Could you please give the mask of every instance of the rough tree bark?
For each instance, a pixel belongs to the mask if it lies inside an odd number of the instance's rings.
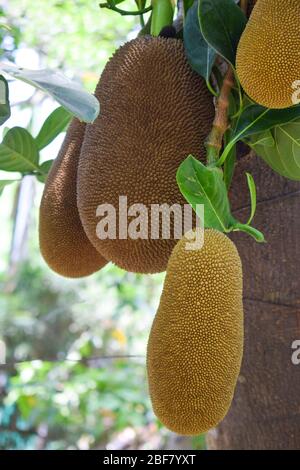
[[[231,409],[224,421],[214,430],[208,433],[207,440],[209,449],[300,449],[300,365],[293,365],[291,360],[293,340],[300,339],[300,184],[281,177],[271,170],[262,160],[251,153],[239,160],[231,192],[231,200],[235,216],[246,221],[249,214],[249,195],[246,183],[245,170],[253,174],[257,186],[258,202],[254,225],[265,233],[268,244],[258,244],[243,233],[235,233],[232,237],[236,244],[243,262],[244,280],[245,346],[242,368]]]

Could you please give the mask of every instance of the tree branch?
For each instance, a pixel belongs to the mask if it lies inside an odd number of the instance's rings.
[[[248,4],[248,0],[240,0],[240,7],[245,14],[247,15]]]
[[[230,93],[234,85],[234,73],[232,67],[229,65],[226,73],[224,79],[218,100],[217,99],[215,118],[213,124],[212,129],[207,139],[205,144],[207,151],[207,160],[208,164],[213,164],[218,160],[219,154],[222,147],[223,137],[229,125],[228,118],[229,99]]]
[[[101,7],[99,8],[106,8],[116,12],[123,16],[135,16],[142,15],[152,10],[152,6],[147,7],[142,10],[132,11],[126,11],[119,8],[115,6],[108,3],[102,3],[98,5]]]
[[[115,354],[117,355],[107,355],[93,356],[86,358],[76,359],[72,359],[67,357],[60,359],[55,357],[31,358],[25,360],[19,361],[8,361],[4,364],[0,364],[0,370],[17,365],[28,363],[36,361],[55,363],[71,362],[75,364],[78,363],[83,364],[88,366],[92,364],[97,361],[108,360],[136,359],[146,358],[142,355],[121,355]]]

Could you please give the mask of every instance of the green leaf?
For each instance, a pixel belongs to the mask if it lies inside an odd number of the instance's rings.
[[[66,110],[62,107],[58,107],[49,115],[42,126],[39,133],[35,139],[39,150],[43,149],[45,147],[53,141],[59,134],[65,130],[71,119],[72,115]]]
[[[192,68],[208,82],[211,74],[212,68],[216,58],[216,51],[209,46],[203,36],[200,29],[198,14],[198,1],[195,1],[192,7],[188,11],[183,32],[184,44],[187,58]]]
[[[290,108],[282,109],[271,109],[265,108],[259,105],[252,105],[245,108],[238,121],[235,131],[235,136],[239,136],[239,139],[251,135],[268,130],[278,125],[287,123],[300,118],[300,105],[294,106]]]
[[[272,131],[269,131],[273,140],[273,145],[265,145],[265,142],[264,138],[257,135],[250,137],[247,142],[253,149],[274,171],[291,180],[300,181],[300,121],[297,121],[275,127]]]
[[[54,161],[54,159],[53,159],[43,162],[40,166],[38,172],[36,175],[37,179],[42,183],[46,183],[45,182],[48,176],[48,174],[51,168]]]
[[[183,0],[183,4],[184,12],[185,18],[186,16],[188,11],[192,6],[194,2],[194,0]]]
[[[299,181],[300,179],[300,133],[299,135],[300,127],[300,121],[296,122],[292,122],[287,125],[277,126],[274,130],[274,139],[278,155],[287,175],[291,179]]]
[[[11,114],[10,106],[9,101],[9,91],[8,84],[5,78],[1,75],[0,76],[0,125],[4,124],[9,118]]]
[[[10,129],[9,127],[5,126],[4,126],[2,130],[2,135],[3,139],[4,137]]]
[[[196,204],[203,204],[205,217],[204,223],[205,227],[214,228],[223,232],[227,232],[233,222],[233,218],[231,214],[227,192],[223,179],[223,175],[221,170],[215,167],[207,167],[191,155],[184,160],[177,172],[177,182],[182,193],[186,199],[196,211]]]
[[[99,114],[100,107],[99,102],[96,97],[85,91],[83,87],[78,83],[67,78],[59,72],[56,72],[49,69],[37,70],[31,70],[15,67],[17,66],[0,63],[0,69],[17,79],[21,80],[49,94],[68,111],[77,117],[82,121],[87,122],[93,122]]]
[[[267,130],[260,133],[259,133],[244,139],[244,142],[248,145],[261,145],[267,147],[273,147],[275,144],[271,129]]]
[[[7,132],[0,146],[0,168],[1,170],[25,173],[38,170],[39,154],[34,138],[31,135],[26,129],[19,127],[14,127]]]
[[[225,148],[218,162],[218,166],[222,165],[227,157],[233,146],[240,140],[244,139],[249,136],[272,129],[276,126],[290,122],[300,118],[300,105],[294,106],[290,108],[282,109],[271,109],[265,108],[259,105],[250,105],[243,111],[237,122],[236,128],[234,129],[232,139]]]
[[[204,228],[213,228],[226,233],[239,230],[246,232],[260,242],[265,240],[263,234],[256,229],[246,224],[240,223],[232,216],[226,187],[223,177],[223,172],[216,167],[207,167],[191,155],[182,162],[177,171],[177,182],[181,192],[185,198],[197,213],[197,205],[204,204]],[[253,198],[253,189],[251,189]]]
[[[254,217],[256,211],[257,197],[256,190],[256,186],[253,178],[251,174],[250,173],[246,173],[248,186],[249,188],[251,203],[251,212],[247,225],[250,225]]]
[[[224,180],[227,190],[229,189],[231,184],[234,172],[236,160],[236,146],[234,146],[231,150],[231,151],[226,160],[224,166]]]
[[[198,12],[201,32],[207,43],[223,57],[227,60],[234,66],[236,57],[236,52],[239,41],[247,23],[247,19],[245,15],[234,0],[199,0],[199,10]]]
[[[233,231],[241,231],[246,233],[254,238],[257,242],[262,243],[266,241],[263,234],[258,230],[255,228],[251,226],[246,224],[242,224],[237,222],[234,226],[233,229]]]
[[[3,191],[6,186],[11,184],[16,181],[19,181],[17,180],[0,180],[0,195],[1,195]]]

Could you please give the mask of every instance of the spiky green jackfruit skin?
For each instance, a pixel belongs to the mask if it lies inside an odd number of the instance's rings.
[[[293,97],[295,89],[293,85],[299,80],[300,72],[300,61],[299,57],[300,43],[300,0],[257,0],[249,20],[240,40],[237,52],[237,74],[244,89],[251,99],[263,106],[274,109],[288,108],[294,105]]]
[[[49,173],[45,186],[40,208],[39,229],[40,250],[46,262],[53,271],[65,277],[75,278],[90,275],[104,266],[107,262],[96,250],[87,238],[82,226],[77,207],[76,185],[77,181],[77,169],[81,146],[85,130],[85,124],[74,118],[69,127],[61,149]]]
[[[240,369],[243,349],[242,267],[236,247],[226,235],[214,230],[205,230],[203,249],[192,251],[186,250],[186,238],[181,239],[175,247],[169,260],[166,277],[159,307],[153,323],[148,343],[147,364],[149,389],[154,412],[163,424],[172,431],[185,435],[198,435],[216,426],[223,418],[229,410]]]
[[[104,257],[127,271],[143,273],[153,273],[165,270],[169,256],[176,242],[173,235],[173,220],[171,220],[171,239],[162,239],[162,228],[160,223],[159,231],[160,239],[151,239],[150,212],[150,204],[178,204],[182,205],[186,203],[178,188],[176,180],[176,172],[180,164],[190,153],[199,158],[205,156],[204,141],[211,127],[214,114],[213,100],[203,79],[191,70],[184,53],[182,41],[171,38],[140,37],[126,44],[117,51],[107,64],[96,90],[96,94],[101,104],[101,113],[94,123],[88,124],[80,159],[78,177],[78,205],[81,219],[89,239]],[[118,228],[119,220],[119,196],[126,196],[128,207],[136,203],[144,205],[148,211],[149,223],[146,233],[147,239],[120,239]],[[99,239],[96,233],[96,227],[101,218],[96,218],[96,208],[102,204],[110,204],[116,209],[117,219],[117,239]],[[129,217],[128,224],[136,217]]]

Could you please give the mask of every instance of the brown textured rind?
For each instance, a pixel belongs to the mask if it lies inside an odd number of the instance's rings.
[[[143,37],[134,40],[121,47],[107,64],[95,93],[101,104],[101,113],[93,124],[88,125],[80,158],[78,178],[78,204],[81,220],[90,240],[103,256],[117,265],[129,271],[144,273],[152,273],[164,271],[176,240],[150,239],[150,222],[148,231],[149,239],[118,239],[118,231],[116,240],[100,240],[96,234],[96,226],[100,219],[95,216],[97,206],[104,203],[112,204],[118,210],[118,196],[127,196],[129,206],[135,203],[142,203],[149,209],[151,204],[177,204],[184,205],[185,201],[178,188],[176,181],[176,171],[179,165],[190,153],[199,158],[204,156],[204,140],[210,129],[214,113],[213,100],[206,87],[204,80],[191,70],[185,57],[182,41],[175,39]]]
[[[180,434],[197,435],[217,425],[227,413],[231,403],[241,364],[243,345],[242,269],[239,255],[234,244],[223,234],[214,230],[206,230],[203,249],[195,251],[185,250],[186,238],[179,241],[173,251],[168,264],[167,274],[159,307],[152,327],[148,344],[147,361],[149,388],[154,411],[163,424],[171,430]]]
[[[80,150],[85,130],[85,124],[74,118],[68,129],[64,142],[58,156],[55,160],[46,182],[40,208],[39,228],[40,250],[45,260],[51,269],[62,276],[74,278],[86,276],[93,273],[103,267],[107,262],[95,249],[89,241],[82,227],[77,207],[76,187],[77,171]]]
[[[257,103],[270,108],[286,108],[293,105],[293,83],[300,79],[300,63],[299,59],[300,41],[300,0],[259,0],[256,3],[239,44],[237,54],[237,71],[239,79],[246,93]]]

